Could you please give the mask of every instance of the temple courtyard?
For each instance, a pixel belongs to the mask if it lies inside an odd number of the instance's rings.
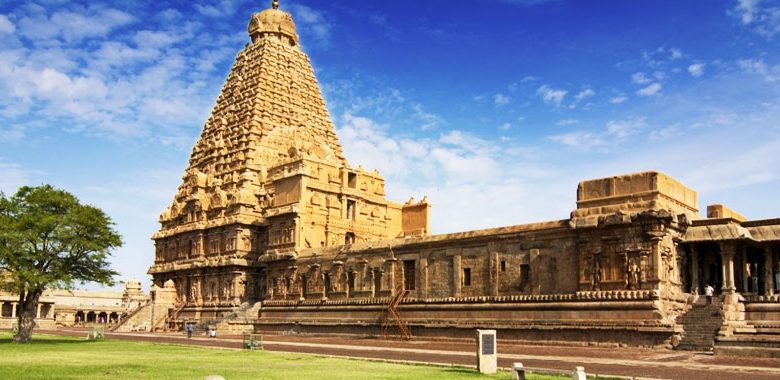
[[[494,376],[479,375],[474,367],[475,359],[474,344],[467,341],[404,341],[346,337],[319,337],[292,335],[263,335],[264,352],[242,350],[243,341],[241,336],[224,335],[213,338],[197,334],[189,340],[184,333],[108,333],[103,341],[86,341],[87,329],[61,328],[57,330],[42,330],[32,346],[16,347],[0,343],[0,367],[13,378],[50,378],[50,374],[57,373],[57,378],[201,378],[216,373],[228,379],[257,378],[321,378],[325,372],[332,379],[368,379],[421,378],[430,379],[511,378],[509,371],[500,371]],[[519,361],[529,370],[529,379],[568,378],[576,366],[583,366],[590,377],[597,374],[599,378],[691,379],[777,379],[780,375],[780,359],[735,357],[654,349],[556,345],[529,346],[500,343],[498,347],[498,366],[507,369]],[[10,334],[0,335],[0,342],[10,341]],[[533,377],[545,373],[553,377]],[[343,358],[358,359],[345,362]]]

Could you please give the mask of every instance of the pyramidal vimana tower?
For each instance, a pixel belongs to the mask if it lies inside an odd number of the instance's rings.
[[[576,207],[566,219],[439,235],[429,235],[427,199],[400,204],[386,200],[382,176],[348,164],[325,105],[310,62],[300,47],[292,17],[273,2],[272,8],[252,15],[248,28],[251,42],[239,53],[192,153],[181,183],[169,207],[160,215],[161,229],[153,236],[157,252],[152,267],[154,303],[127,315],[124,325],[180,328],[184,322],[218,320],[221,327],[263,332],[378,334],[391,328],[404,334],[472,339],[475,328],[498,329],[500,339],[537,342],[541,340],[636,345],[668,345],[689,349],[777,347],[780,343],[780,219],[750,220],[723,205],[708,205],[706,219],[699,215],[697,193],[663,173],[648,171],[579,182]],[[709,285],[717,290],[714,305],[696,301]],[[702,336],[700,324],[712,329]]]
[[[169,279],[175,282],[177,301],[193,311],[206,311],[214,315],[243,303],[263,299],[274,289],[266,272],[268,261],[296,259],[302,249],[311,249],[427,233],[427,203],[400,204],[385,199],[384,181],[378,172],[354,168],[347,162],[322,96],[309,59],[301,49],[291,15],[278,9],[278,2],[274,1],[272,8],[253,15],[247,28],[251,41],[237,56],[215,105],[193,149],[180,186],[170,205],[160,216],[161,229],[153,236],[156,248],[155,264],[148,271],[161,288]]]

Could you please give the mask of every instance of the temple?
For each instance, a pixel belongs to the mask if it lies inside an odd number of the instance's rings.
[[[734,350],[780,341],[780,247],[780,219],[750,221],[723,205],[707,206],[707,218],[700,217],[696,192],[663,173],[652,171],[584,181],[577,187],[577,207],[567,219],[441,235],[429,234],[429,201],[398,203],[386,199],[382,175],[349,165],[334,129],[309,60],[300,47],[292,16],[274,5],[251,17],[248,28],[250,42],[238,55],[191,156],[180,185],[169,207],[160,215],[161,228],[155,235],[155,261],[149,270],[163,306],[151,328],[178,327],[189,321],[210,321],[225,328],[258,331],[376,335],[387,332],[411,336],[470,338],[475,327],[497,329],[502,339],[702,348],[709,344]],[[691,322],[715,325],[710,341],[689,333]],[[719,289],[715,307],[696,299],[707,283]]]

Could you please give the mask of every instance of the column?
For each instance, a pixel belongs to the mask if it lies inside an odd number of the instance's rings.
[[[14,302],[13,304],[12,302],[12,317],[17,317],[18,315],[17,316],[18,303]]]
[[[724,294],[733,294],[736,290],[734,282],[734,267],[735,245],[728,243],[720,243],[721,257],[722,258],[723,284],[721,289]]]
[[[42,318],[41,314],[41,310],[42,304],[40,302],[37,304],[36,317],[38,319]]]
[[[453,297],[461,297],[461,286],[462,282],[461,277],[462,270],[461,265],[461,255],[453,255],[452,257],[453,263],[452,267]]]
[[[764,281],[764,296],[770,296],[774,294],[773,278],[772,263],[772,251],[768,245],[763,248],[764,260],[764,275],[763,273]]]
[[[747,252],[747,248],[745,247],[740,250],[741,257],[740,270],[742,274],[742,292],[747,293],[749,289],[748,267]],[[755,273],[751,273],[752,276],[756,275]]]
[[[395,294],[396,290],[396,267],[398,259],[393,257],[386,260],[387,265],[388,267],[387,280],[389,295],[391,296]]]
[[[699,284],[698,272],[699,260],[699,255],[698,248],[694,245],[690,245],[690,251],[691,253],[689,266],[690,266],[691,289],[691,293],[700,293]]]
[[[418,272],[420,273],[420,281],[419,279],[420,286],[417,292],[420,298],[428,298],[428,262],[427,258],[419,258],[419,268]]]
[[[490,296],[498,296],[499,283],[500,279],[499,280],[500,272],[499,267],[498,252],[491,252],[490,257]]]

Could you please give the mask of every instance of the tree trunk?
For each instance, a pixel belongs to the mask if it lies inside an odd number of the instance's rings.
[[[39,289],[35,289],[20,293],[19,304],[17,307],[18,334],[12,339],[15,343],[30,343],[32,339],[32,333],[36,323],[35,321],[39,299],[43,291]]]

